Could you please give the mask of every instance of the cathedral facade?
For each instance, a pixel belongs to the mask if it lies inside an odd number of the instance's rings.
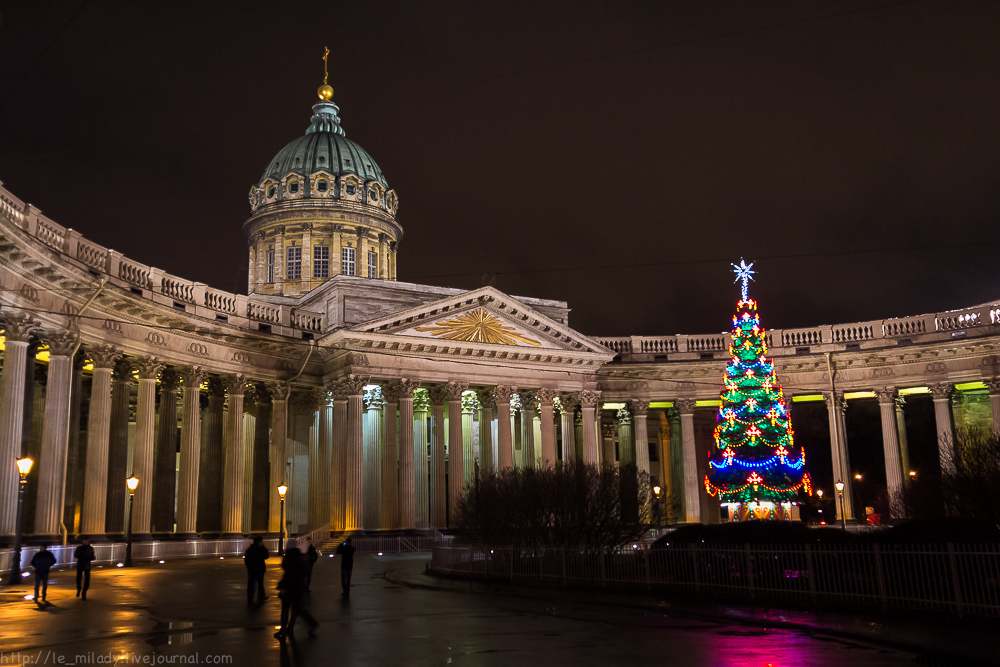
[[[234,294],[174,276],[94,243],[0,187],[0,318],[4,332],[0,407],[0,537],[13,541],[19,479],[14,459],[31,456],[24,532],[37,540],[56,540],[63,534],[115,540],[125,532],[126,476],[138,477],[131,531],[137,539],[277,533],[282,522],[278,486],[287,485],[286,519],[294,532],[329,527],[330,532],[431,530],[451,527],[463,489],[477,475],[508,466],[541,466],[563,461],[635,463],[671,496],[682,521],[718,521],[718,506],[701,489],[710,441],[695,431],[695,415],[716,410],[730,340],[726,334],[601,338],[574,331],[566,302],[505,294],[489,286],[470,291],[398,282],[399,198],[372,157],[344,134],[336,105],[321,94],[306,133],[279,151],[249,192],[250,216],[243,226],[249,249],[248,295]],[[844,414],[852,399],[878,398],[887,487],[898,490],[908,474],[904,397],[931,393],[944,466],[955,423],[1000,423],[1000,303],[991,303],[946,313],[769,332],[768,347],[791,401],[826,401],[834,477],[851,485]],[[856,514],[847,492],[846,518]]]

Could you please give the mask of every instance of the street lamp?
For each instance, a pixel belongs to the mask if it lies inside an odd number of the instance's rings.
[[[279,556],[283,555],[283,551],[285,535],[285,515],[284,511],[285,501],[285,497],[287,490],[287,486],[284,484],[280,484],[277,488],[280,500],[280,516],[279,537],[278,554]]]
[[[22,540],[24,505],[24,498],[27,482],[27,477],[34,461],[29,457],[24,457],[16,460],[16,463],[20,477],[18,493],[14,548],[12,553],[13,558],[7,584],[12,585],[20,584],[22,572],[21,568]]]
[[[839,495],[841,508],[841,512],[842,524],[844,530],[846,531],[846,515],[844,501],[844,497],[843,492],[845,485],[842,481],[837,481],[835,484]]]
[[[132,559],[132,525],[133,511],[134,495],[140,479],[133,475],[126,479],[126,484],[129,491],[129,508],[126,529],[126,548],[124,566],[129,567],[133,566]]]
[[[660,501],[661,487],[658,485],[654,485],[653,489],[654,495],[654,501],[655,523],[658,530],[660,526]]]

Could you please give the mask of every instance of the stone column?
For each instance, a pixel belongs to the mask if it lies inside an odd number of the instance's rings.
[[[430,480],[430,516],[431,526],[435,528],[445,528],[447,513],[446,476],[446,467],[447,453],[444,429],[444,403],[447,399],[447,394],[442,386],[432,387],[429,393],[431,404],[431,444],[430,465],[431,469]]]
[[[930,389],[933,397],[940,463],[942,475],[955,473],[955,461],[954,438],[950,403],[953,390],[953,384],[945,382],[931,385]]]
[[[1000,378],[989,378],[984,381],[988,388],[990,400],[993,428],[996,433],[1000,434]]]
[[[272,401],[271,424],[271,432],[268,458],[269,462],[268,515],[268,533],[279,534],[281,526],[281,506],[278,486],[284,484],[288,487],[288,481],[286,477],[286,464],[287,460],[286,447],[288,423],[288,403],[287,388],[281,383],[274,382],[266,384],[266,389],[270,394]]]
[[[272,406],[270,393],[262,386],[256,385],[251,396],[256,405],[256,413],[253,443],[253,463],[251,487],[250,524],[252,533],[268,533],[270,518],[270,495],[267,490],[270,484],[270,439]]]
[[[175,489],[177,457],[177,396],[179,380],[177,373],[168,368],[161,371],[160,384],[160,397],[158,427],[155,440],[152,505],[151,515],[153,532],[162,534],[173,533],[174,527]]]
[[[837,514],[837,520],[841,520],[846,513],[847,520],[854,520],[853,508],[852,479],[848,460],[845,421],[845,416],[847,405],[843,392],[823,392],[828,411],[834,482],[844,482],[843,503],[840,502],[840,498],[834,498],[837,502],[836,510]]]
[[[132,535],[134,540],[149,539],[151,535],[151,517],[153,492],[155,485],[154,469],[155,403],[156,380],[164,365],[159,360],[149,357],[139,357],[135,361],[139,382],[136,417],[136,434],[133,453],[133,474],[140,480],[135,495],[133,508]]]
[[[904,474],[901,464],[899,442],[897,434],[895,407],[896,389],[892,387],[884,387],[875,390],[880,407],[887,486],[891,501],[898,498],[903,486]]]
[[[555,445],[555,426],[553,408],[553,402],[557,394],[554,389],[542,388],[536,394],[539,403],[541,432],[541,461],[543,466],[554,466],[557,460]]]
[[[449,417],[449,426],[447,454],[448,458],[448,513],[447,518],[449,527],[455,525],[458,502],[464,495],[463,441],[462,436],[462,393],[468,388],[468,384],[453,381],[447,383],[444,387],[447,397]]]
[[[498,422],[497,449],[498,468],[503,469],[513,467],[513,445],[511,429],[510,410],[511,395],[516,392],[516,387],[509,385],[498,385],[493,390],[493,394],[496,404],[496,411]]]
[[[38,464],[39,470],[34,532],[37,539],[55,541],[59,538],[66,478],[66,468],[69,439],[70,396],[73,371],[72,356],[77,347],[78,339],[76,333],[50,333],[44,337],[49,346],[50,359],[48,368],[41,449]]]
[[[397,387],[394,382],[383,386],[383,395],[385,402],[383,409],[383,419],[384,449],[381,464],[381,481],[382,485],[381,510],[382,527],[386,529],[395,529],[399,527],[399,448],[397,415],[399,407],[399,396]]]
[[[224,473],[221,538],[235,538],[242,537],[243,486],[244,482],[243,425],[243,402],[246,383],[245,377],[240,374],[223,378],[229,401],[226,416],[224,454]]]
[[[108,489],[108,443],[111,413],[111,384],[112,368],[120,353],[112,346],[101,345],[87,348],[87,355],[93,362],[94,367],[88,420],[84,495],[80,532],[94,540],[104,540],[106,531],[105,525]],[[125,476],[115,482],[124,488]]]
[[[616,465],[615,447],[614,442],[617,429],[617,425],[613,422],[608,421],[601,424],[602,446],[601,460],[604,465]]]
[[[632,417],[627,408],[623,407],[618,410],[616,415],[618,442],[618,456],[620,465],[623,466],[636,464],[636,451],[633,428]]]
[[[198,481],[199,475],[201,436],[200,403],[201,385],[207,373],[198,367],[188,367],[181,370],[183,386],[181,438],[177,504],[176,529],[177,535],[187,538],[195,538],[197,531]]]
[[[681,415],[681,427],[683,442],[684,499],[685,515],[685,521],[689,523],[701,522],[699,490],[701,486],[701,481],[698,477],[697,464],[697,453],[694,428],[694,410],[696,401],[692,398],[680,398],[675,403]]]
[[[0,530],[0,539],[8,538],[12,542],[16,527],[18,498],[20,478],[14,461],[22,457],[25,395],[25,376],[28,366],[28,352],[29,340],[38,325],[28,316],[7,312],[3,316],[5,323],[5,343],[2,388],[0,392]]]
[[[363,473],[363,406],[364,388],[368,381],[367,377],[350,375],[341,382],[342,389],[347,396],[347,435],[345,451],[345,472],[344,531],[364,531],[365,520],[363,505],[364,482]]]
[[[332,506],[333,460],[333,410],[330,393],[327,389],[317,390],[317,395],[319,402],[319,452],[317,476],[317,489],[309,491],[317,496],[318,520],[318,528],[333,521]]]
[[[364,398],[366,410],[366,418],[363,436],[364,499],[363,504],[366,530],[380,529],[384,527],[381,520],[382,466],[384,450],[382,416],[383,400],[381,387],[375,387],[365,391]]]
[[[534,433],[534,418],[535,404],[537,399],[536,391],[519,391],[521,402],[521,431],[522,453],[523,466],[526,468],[536,468],[536,463]]]
[[[110,424],[107,440],[107,461],[106,474],[111,483],[107,484],[105,523],[105,531],[109,540],[124,540],[126,503],[128,494],[125,481],[133,472],[129,467],[129,443],[133,374],[132,361],[126,358],[119,358],[113,367]]]
[[[597,439],[597,431],[595,427],[596,419],[595,411],[600,401],[598,393],[590,390],[580,392],[579,397],[581,408],[581,415],[583,423],[582,436],[582,455],[584,464],[591,465],[599,465],[600,457]]]
[[[562,408],[561,415],[562,441],[563,455],[562,459],[564,463],[568,464],[576,462],[576,409],[580,404],[579,393],[565,393],[561,395],[561,404]]]
[[[399,409],[399,486],[397,507],[399,519],[394,525],[405,530],[413,530],[417,528],[417,517],[418,513],[417,502],[418,471],[422,468],[426,478],[426,465],[420,466],[415,463],[420,457],[426,461],[425,448],[422,441],[415,441],[414,402],[414,394],[418,383],[404,378],[392,383],[391,394],[397,398]]]
[[[461,396],[462,415],[461,420],[462,432],[463,488],[474,480],[476,462],[474,449],[473,434],[474,413],[478,408],[478,398],[473,394],[467,393]]]
[[[415,482],[414,496],[416,528],[425,529],[430,526],[428,453],[427,421],[430,404],[430,399],[426,389],[414,391],[413,402],[413,458]]]
[[[477,396],[480,408],[479,418],[480,470],[482,475],[491,475],[496,468],[492,424],[495,418],[495,409],[496,403],[493,396],[493,389],[477,391]]]
[[[634,432],[633,432],[635,452],[635,462],[640,473],[650,474],[649,449],[647,423],[647,418],[649,403],[648,401],[634,400],[630,402],[629,407],[634,419]]]
[[[285,276],[285,255],[284,238],[285,228],[283,225],[276,227],[276,232],[274,250],[274,294],[283,294],[283,283]]]
[[[911,469],[906,428],[904,408],[905,404],[905,397],[901,395],[897,395],[894,400],[894,408],[900,452],[900,461],[903,474],[904,485],[909,478],[908,476]]]
[[[345,520],[346,506],[347,467],[348,461],[347,453],[348,441],[348,397],[344,386],[340,383],[333,383],[328,386],[333,399],[333,424],[332,445],[333,469],[331,495],[331,512],[332,516],[331,527],[334,532],[341,532],[347,529]]]
[[[224,432],[224,387],[219,377],[210,377],[208,381],[208,404],[203,417],[201,455],[199,469],[198,492],[198,533],[216,535],[221,531],[222,490],[224,481],[223,466]]]

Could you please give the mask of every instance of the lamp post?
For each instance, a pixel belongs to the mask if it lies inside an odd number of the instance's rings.
[[[655,524],[658,531],[660,524],[660,501],[661,487],[658,485],[654,485],[653,489],[654,495],[654,508]]]
[[[285,514],[284,510],[285,504],[285,496],[287,491],[287,487],[284,483],[278,486],[278,490],[280,501],[280,517],[279,536],[278,555],[283,556],[285,533]]]
[[[133,512],[134,494],[140,480],[133,475],[126,479],[126,484],[129,491],[129,508],[126,529],[126,548],[124,566],[129,567],[133,566],[132,557],[132,524]]]
[[[846,532],[846,515],[844,503],[844,499],[843,492],[845,484],[841,481],[837,481],[835,484],[839,495],[841,510],[842,527]]]
[[[27,477],[34,461],[29,457],[17,459],[16,463],[20,477],[17,505],[15,533],[15,539],[8,582],[9,586],[21,583],[21,566],[24,499],[27,482]]]
[[[823,513],[822,504],[822,499],[824,493],[822,489],[817,489],[816,493],[818,497],[818,504],[820,507],[818,511],[819,515]]]

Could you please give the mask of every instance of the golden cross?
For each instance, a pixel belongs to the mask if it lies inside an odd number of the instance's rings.
[[[324,65],[324,80],[323,85],[327,85],[328,74],[327,65],[327,60],[329,53],[328,47],[325,47],[325,52],[323,57]]]

